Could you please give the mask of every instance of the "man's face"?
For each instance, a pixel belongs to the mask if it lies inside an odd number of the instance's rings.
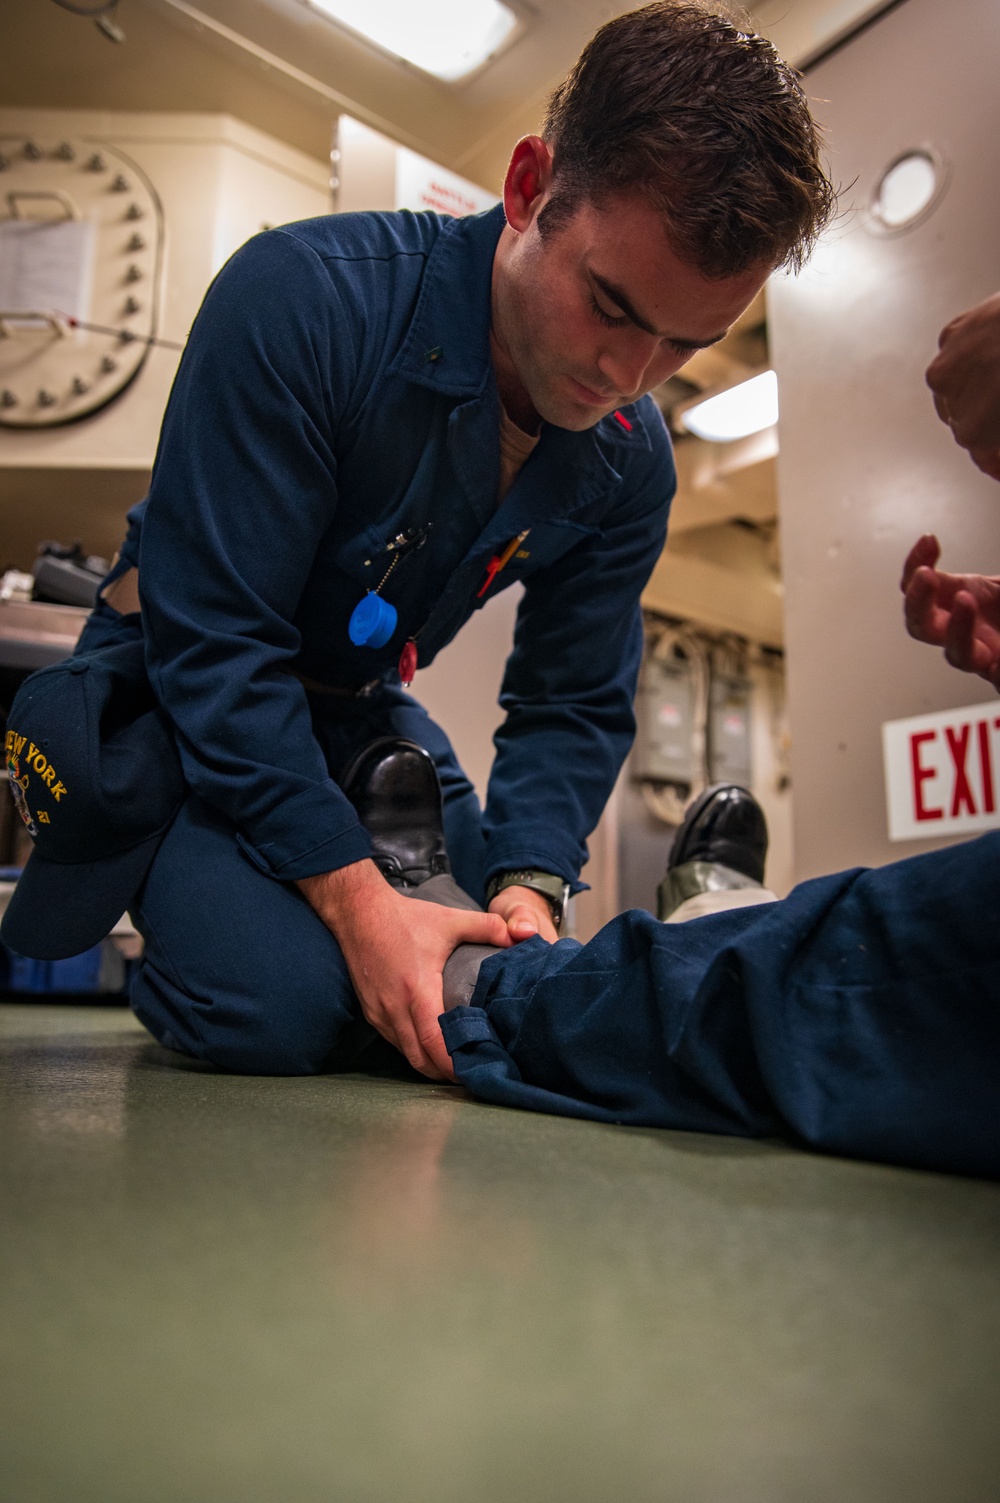
[[[525,397],[542,420],[573,431],[583,431],[622,405],[632,402],[674,374],[696,350],[717,342],[766,281],[770,268],[762,267],[723,279],[709,279],[675,255],[666,237],[661,216],[642,197],[617,196],[598,207],[585,201],[558,230],[544,237],[537,228],[537,207],[523,230],[505,229],[494,274],[494,335],[500,347],[497,376],[502,395],[513,379],[522,412]]]

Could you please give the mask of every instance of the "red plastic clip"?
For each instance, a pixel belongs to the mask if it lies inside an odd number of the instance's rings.
[[[398,670],[401,683],[404,688],[408,688],[412,684],[418,664],[418,650],[415,642],[411,639],[404,644],[399,659]]]
[[[486,594],[502,567],[500,555],[494,555],[488,563],[485,579],[481,587],[477,592],[477,598],[481,598]]]
[[[633,427],[632,422],[625,417],[619,410],[615,410],[613,416],[627,432],[631,432]]]

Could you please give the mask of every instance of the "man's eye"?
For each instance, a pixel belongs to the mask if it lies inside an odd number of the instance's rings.
[[[602,308],[591,292],[590,299],[592,312],[597,319],[607,327],[611,328],[620,327],[628,321],[624,315],[617,317],[611,315]]]
[[[669,343],[669,347],[674,354],[681,356],[686,360],[696,353],[696,347],[671,340]]]

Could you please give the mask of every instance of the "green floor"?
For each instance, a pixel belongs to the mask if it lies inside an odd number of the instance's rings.
[[[0,1497],[4,1503],[509,1503],[993,1503],[1000,1498],[1000,1186],[812,1157],[781,1146],[607,1127],[482,1107],[456,1091],[361,1078],[248,1079],[177,1067],[121,1009],[0,1006],[0,1346]]]

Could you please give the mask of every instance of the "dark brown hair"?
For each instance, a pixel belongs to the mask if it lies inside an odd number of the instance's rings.
[[[731,276],[758,265],[800,267],[834,211],[835,192],[819,161],[820,136],[797,76],[765,39],[742,27],[738,13],[723,5],[692,0],[660,0],[608,22],[597,32],[549,103],[542,133],[553,152],[553,192],[538,221],[542,234],[553,234],[586,199],[598,205],[614,192],[639,192],[663,212],[668,237],[677,254],[711,277]]]

